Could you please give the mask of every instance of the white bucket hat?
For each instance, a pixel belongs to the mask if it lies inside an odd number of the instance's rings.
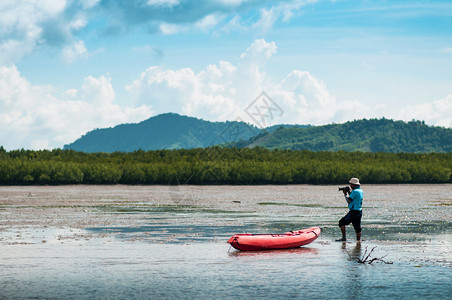
[[[359,179],[357,178],[351,178],[349,182],[350,183],[356,185],[360,185]]]

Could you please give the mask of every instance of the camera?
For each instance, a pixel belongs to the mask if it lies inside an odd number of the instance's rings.
[[[338,191],[344,191],[350,193],[350,187],[348,186],[344,186],[346,187],[340,187],[339,186]]]

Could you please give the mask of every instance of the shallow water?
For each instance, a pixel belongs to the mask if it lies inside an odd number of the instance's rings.
[[[348,298],[420,298],[451,299],[452,292],[452,185],[364,185],[363,242],[356,244],[352,227],[348,227],[348,243],[333,242],[340,234],[337,222],[347,211],[345,201],[335,186],[289,186],[70,186],[48,187],[0,187],[0,298],[203,298],[282,297],[343,299]],[[233,233],[250,232],[263,233],[288,231],[313,226],[322,227],[322,235],[307,247],[282,251],[240,252],[230,248],[226,241]],[[370,258],[381,258],[390,264],[376,261],[370,265],[356,262],[374,248]]]

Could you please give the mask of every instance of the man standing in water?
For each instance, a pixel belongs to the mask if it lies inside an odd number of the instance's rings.
[[[345,188],[341,190],[344,192],[345,198],[348,204],[349,212],[339,222],[339,227],[341,228],[342,238],[336,241],[346,241],[346,225],[352,223],[356,233],[356,238],[359,242],[361,238],[361,226],[362,210],[363,192],[360,186],[359,178],[351,178],[349,182],[350,184],[351,190]],[[346,195],[349,194],[349,196]]]

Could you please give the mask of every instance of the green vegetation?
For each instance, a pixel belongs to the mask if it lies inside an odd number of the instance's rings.
[[[247,141],[241,141],[234,144],[238,148],[259,146],[269,149],[280,149],[322,151],[355,151],[378,152],[391,152],[395,153],[406,152],[420,153],[433,152],[452,152],[452,129],[428,126],[424,122],[418,121],[407,122],[389,120],[384,119],[359,120],[342,124],[334,124],[304,128],[290,128],[277,130],[272,133],[261,133]]]
[[[245,149],[212,147],[203,149],[167,150],[103,153],[86,153],[69,150],[38,151],[22,150],[6,151],[0,146],[0,185],[27,184],[208,184],[344,184],[351,177],[359,177],[363,183],[451,183],[452,161],[452,153],[381,153],[359,152],[320,152],[281,150],[270,150],[262,148]]]

